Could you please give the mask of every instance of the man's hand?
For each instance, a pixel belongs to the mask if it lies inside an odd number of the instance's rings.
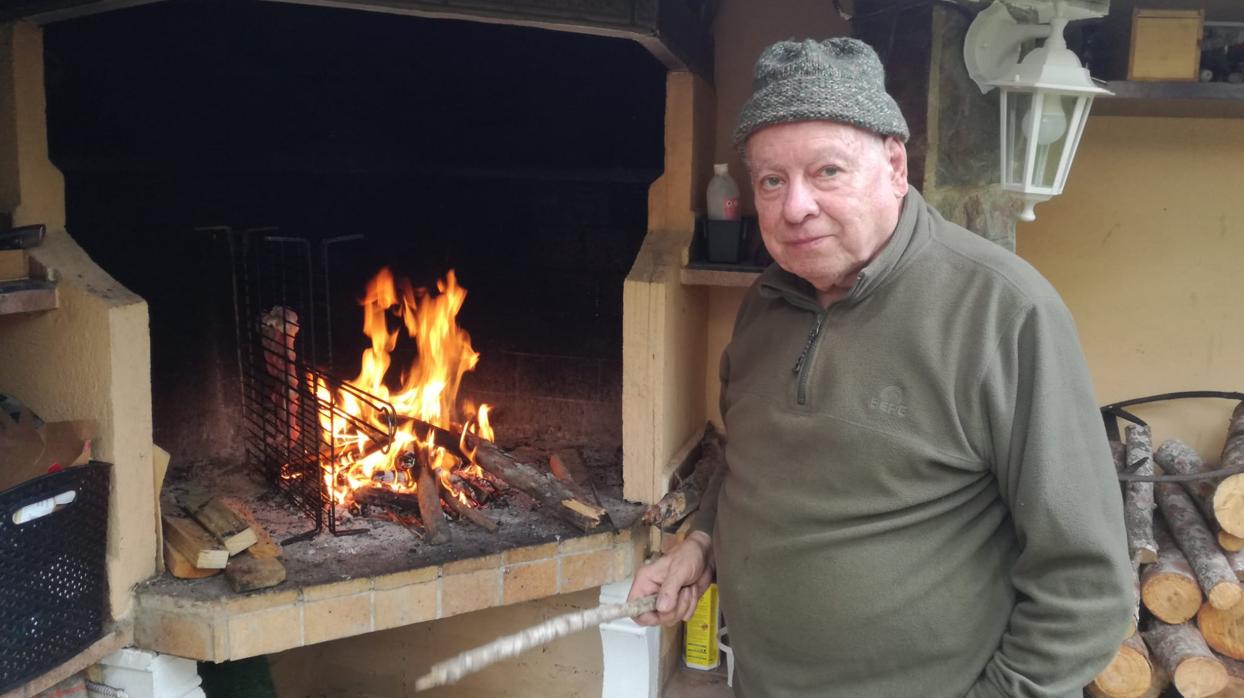
[[[628,596],[628,601],[653,594],[658,594],[656,611],[643,614],[634,618],[639,625],[671,625],[679,621],[690,620],[699,599],[711,582],[711,569],[708,563],[711,539],[705,532],[693,531],[689,536],[663,556],[638,570]]]

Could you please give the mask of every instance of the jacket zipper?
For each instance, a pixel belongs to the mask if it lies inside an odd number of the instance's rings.
[[[827,315],[827,311],[823,311],[816,314],[816,321],[809,334],[804,347],[792,371],[798,376],[797,383],[797,401],[799,405],[805,405],[807,401],[807,383],[809,379],[809,374],[806,370],[815,354],[818,338]]]

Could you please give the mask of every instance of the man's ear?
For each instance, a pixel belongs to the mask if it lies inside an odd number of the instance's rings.
[[[897,198],[901,198],[907,194],[909,186],[908,178],[907,155],[905,145],[901,140],[894,136],[886,136],[883,145],[886,159],[891,168],[891,183]]]

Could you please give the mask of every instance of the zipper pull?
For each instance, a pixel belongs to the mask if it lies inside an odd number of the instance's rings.
[[[816,322],[809,335],[793,369],[792,373],[799,374],[818,336],[825,318],[825,312],[816,314]]]

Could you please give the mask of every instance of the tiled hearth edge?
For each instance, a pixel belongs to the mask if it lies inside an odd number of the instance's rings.
[[[166,595],[147,589],[138,589],[133,643],[139,647],[195,660],[219,662],[235,660],[461,614],[591,588],[629,577],[645,557],[647,536],[633,528],[506,550],[500,553],[389,574],[297,588],[284,588],[201,601]]]

